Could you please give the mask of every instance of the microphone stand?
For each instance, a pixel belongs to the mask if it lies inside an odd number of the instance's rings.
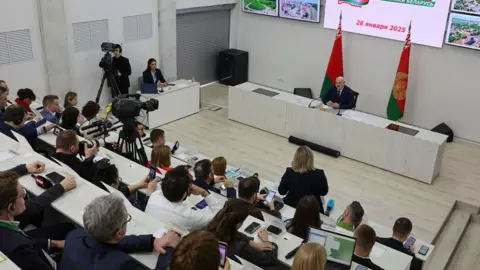
[[[342,116],[341,112],[341,108],[339,107],[338,109],[337,116]]]

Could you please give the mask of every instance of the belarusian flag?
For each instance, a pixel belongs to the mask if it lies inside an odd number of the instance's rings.
[[[410,38],[411,34],[410,35],[411,24],[410,24],[408,32],[404,46],[402,52],[400,60],[395,79],[390,97],[387,108],[387,115],[388,119],[396,121],[402,118],[404,114],[405,103],[408,83],[409,63],[410,52],[411,44]]]
[[[337,77],[342,76],[343,78],[343,64],[342,31],[341,23],[342,19],[342,14],[340,14],[340,18],[336,36],[327,68],[320,95],[322,97],[327,94],[330,89],[335,85],[335,81]]]

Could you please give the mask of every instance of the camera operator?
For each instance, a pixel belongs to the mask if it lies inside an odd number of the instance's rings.
[[[98,151],[98,147],[94,144],[91,148],[85,145],[84,153],[85,159],[82,161],[76,157],[79,152],[80,144],[76,132],[72,130],[66,130],[61,132],[57,135],[56,142],[56,153],[52,156],[56,159],[68,166],[77,173],[81,177],[95,185],[105,190],[105,187],[98,181],[94,181],[94,177],[96,169],[96,166],[93,159],[94,159]]]
[[[114,57],[112,61],[112,68],[114,72],[121,95],[128,94],[130,85],[129,77],[131,74],[131,67],[128,58],[122,56],[122,48],[119,44],[115,44],[114,49]]]

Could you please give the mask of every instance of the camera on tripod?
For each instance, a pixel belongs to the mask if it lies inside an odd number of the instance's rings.
[[[101,48],[102,52],[105,52],[105,54],[101,59],[99,63],[100,68],[104,69],[105,70],[110,70],[112,67],[112,57],[110,53],[113,53],[115,44],[114,43],[104,42],[101,44]]]
[[[140,112],[142,109],[150,112],[158,109],[159,105],[158,100],[154,99],[150,99],[144,102],[140,101],[140,94],[131,94],[129,95],[125,95],[118,98],[112,101],[112,111],[113,115],[119,119],[123,124],[127,120],[131,119],[133,123],[135,117],[140,115]]]

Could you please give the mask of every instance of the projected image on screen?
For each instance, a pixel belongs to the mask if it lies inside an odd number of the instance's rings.
[[[280,12],[279,10],[280,17],[300,20],[316,22],[319,22],[319,9],[320,7],[319,0],[280,0]]]
[[[447,44],[470,48],[475,49],[480,49],[480,17],[460,14],[451,13],[447,31],[446,42]]]
[[[480,15],[480,1],[478,0],[453,0],[452,3],[452,10],[455,11]]]
[[[243,0],[243,11],[246,12],[260,14],[272,16],[278,16],[278,0]]]

